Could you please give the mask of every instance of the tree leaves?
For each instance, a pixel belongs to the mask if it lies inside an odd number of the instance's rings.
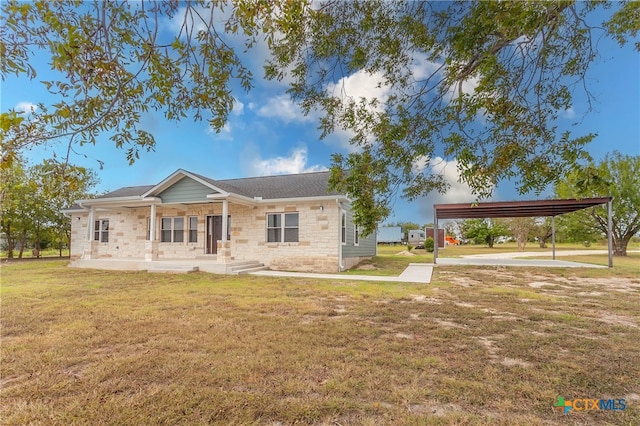
[[[586,87],[585,75],[596,54],[592,38],[605,34],[601,28],[589,26],[593,11],[610,4],[563,2],[452,2],[448,3],[352,1],[323,3],[301,15],[297,24],[280,29],[283,35],[273,43],[274,58],[267,65],[267,78],[283,79],[290,69],[290,93],[306,110],[317,109],[324,113],[319,124],[324,136],[338,128],[350,134],[354,153],[348,159],[334,162],[334,169],[357,165],[351,172],[361,178],[339,173],[344,181],[334,180],[336,188],[354,188],[349,194],[360,202],[356,205],[356,219],[367,230],[374,229],[381,213],[388,209],[389,194],[402,187],[404,196],[410,199],[433,190],[445,191],[448,187],[429,165],[429,159],[438,157],[457,158],[460,175],[478,197],[489,197],[500,180],[513,179],[521,193],[540,192],[585,158],[584,146],[596,135],[559,134],[557,127],[559,113],[572,107],[575,87]],[[378,88],[385,88],[383,97],[354,100],[344,86],[345,79],[355,75],[379,78]],[[636,17],[637,7],[624,4],[611,21],[610,32],[625,39],[638,30],[637,20],[625,21],[619,16]],[[412,167],[419,158],[428,162],[419,170]],[[359,169],[364,163],[371,166],[367,174]],[[342,83],[341,92],[326,90]],[[585,89],[589,105],[593,96]],[[374,187],[374,192],[357,190]]]
[[[3,136],[4,151],[65,138],[70,146],[78,142],[95,143],[97,136],[105,132],[114,133],[111,139],[118,148],[127,148],[127,158],[131,162],[138,158],[140,150],[154,149],[154,136],[140,126],[140,117],[150,109],[163,111],[167,120],[178,121],[187,117],[199,120],[211,116],[210,125],[217,129],[223,128],[234,101],[229,86],[236,79],[245,90],[251,89],[252,74],[240,61],[238,56],[214,26],[214,18],[221,10],[217,5],[202,1],[184,2],[162,1],[150,3],[120,2],[59,2],[37,1],[28,5],[17,1],[2,2],[0,33],[3,79],[9,74],[36,76],[36,71],[30,63],[34,55],[49,55],[51,69],[58,72],[58,80],[43,82],[44,87],[59,100],[33,113],[28,123],[15,121]],[[178,35],[167,35],[163,27],[169,20],[183,23]]]
[[[612,196],[613,228],[614,251],[615,255],[626,255],[626,248],[630,239],[640,231],[640,169],[640,156],[624,155],[618,152],[609,153],[600,163],[591,162],[576,169],[567,174],[565,178],[557,183],[555,187],[555,192],[558,197],[567,198],[580,198]],[[577,235],[588,235],[594,232],[607,235],[607,206],[599,206],[561,216],[561,221]]]
[[[640,20],[638,3],[564,2],[427,2],[366,0],[313,2],[288,0],[217,2],[194,1],[120,2],[37,1],[30,3],[11,0],[3,2],[0,20],[0,69],[3,79],[10,74],[35,77],[37,71],[30,62],[35,55],[46,55],[59,78],[43,83],[57,100],[40,108],[23,121],[12,120],[8,130],[3,130],[3,160],[11,160],[21,148],[58,139],[68,140],[69,148],[76,143],[96,143],[99,134],[109,134],[115,146],[124,149],[130,163],[143,151],[153,149],[156,140],[139,122],[144,113],[151,110],[162,111],[168,121],[208,119],[214,130],[222,129],[233,106],[232,84],[250,90],[254,78],[222,32],[245,36],[245,49],[251,49],[262,35],[273,54],[265,65],[266,78],[290,81],[288,92],[308,114],[314,108],[322,113],[319,125],[323,137],[338,129],[351,135],[352,153],[334,157],[332,184],[352,197],[357,221],[367,235],[389,213],[394,192],[401,190],[409,200],[434,190],[446,191],[447,183],[433,170],[431,158],[456,159],[461,177],[479,197],[488,197],[500,180],[513,180],[520,192],[540,192],[586,157],[584,147],[595,135],[558,134],[558,115],[572,106],[575,87],[586,87],[586,74],[597,52],[592,38],[609,34],[622,43],[637,35]],[[357,75],[377,82],[370,96],[357,98],[345,92],[345,79]],[[596,12],[613,4],[617,9],[603,28],[589,25]],[[161,25],[172,23],[178,32],[169,36]],[[585,89],[588,107],[594,97]]]

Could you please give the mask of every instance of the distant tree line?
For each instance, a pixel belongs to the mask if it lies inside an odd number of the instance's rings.
[[[61,257],[62,250],[70,246],[70,218],[64,215],[62,210],[72,205],[76,200],[91,197],[90,191],[98,182],[95,172],[89,169],[48,160],[38,165],[29,166],[21,159],[10,164],[5,163],[0,170],[0,226],[2,251],[7,251],[7,258],[12,259],[16,250],[18,258],[22,258],[26,249],[32,249],[37,257],[43,248],[56,247]]]

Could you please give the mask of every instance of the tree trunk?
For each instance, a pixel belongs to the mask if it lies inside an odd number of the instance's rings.
[[[616,256],[627,256],[627,247],[629,242],[633,236],[633,234],[628,234],[621,238],[617,237],[614,233],[613,238],[613,254]]]
[[[542,239],[539,239],[539,247],[542,248],[546,248],[546,241]]]
[[[21,237],[20,244],[20,249],[18,257],[20,259],[22,259],[25,246],[26,246],[26,242],[27,238],[26,232],[24,232]]]
[[[35,246],[34,251],[35,257],[40,258],[40,249],[41,251],[40,237],[39,235],[40,231],[38,228],[36,232],[36,240],[34,246]]]
[[[71,238],[70,229],[68,230],[65,229],[64,234],[67,240],[67,244],[69,251],[69,256],[71,256]]]
[[[7,255],[8,259],[13,259],[14,257],[13,253],[14,247],[14,239],[11,233],[11,227],[8,223],[5,230],[5,234],[7,242],[7,248],[8,252]]]

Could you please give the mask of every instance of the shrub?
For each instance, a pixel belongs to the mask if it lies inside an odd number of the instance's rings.
[[[413,245],[411,244],[407,244],[407,251],[409,251],[409,252],[413,249]]]
[[[424,245],[427,252],[432,252],[434,251],[434,240],[432,237],[428,237],[425,241]]]

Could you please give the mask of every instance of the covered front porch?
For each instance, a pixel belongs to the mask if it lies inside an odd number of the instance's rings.
[[[81,260],[100,260],[106,258],[142,258],[147,261],[153,261],[199,257],[219,263],[228,263],[234,260],[231,250],[231,217],[228,199],[210,200],[205,203],[166,203],[154,198],[147,198],[134,202],[112,204],[102,203],[89,206],[86,222],[86,232],[80,256]]]

